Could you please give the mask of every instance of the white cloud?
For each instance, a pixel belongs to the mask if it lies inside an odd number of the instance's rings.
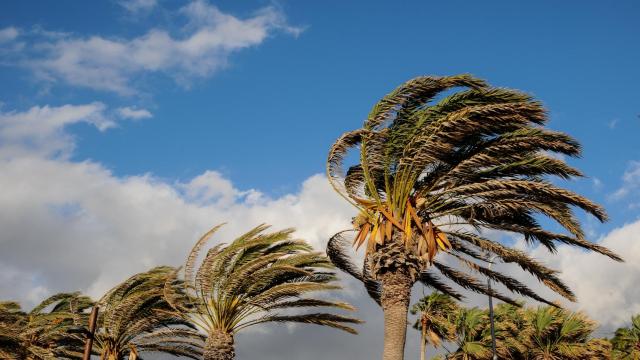
[[[122,0],[117,3],[129,12],[133,14],[137,14],[141,12],[145,12],[151,10],[157,6],[157,0]]]
[[[19,30],[14,27],[6,27],[8,28],[1,29],[0,32],[0,43],[7,42],[9,42],[17,38],[19,34]]]
[[[532,255],[542,258],[546,258],[550,266],[561,271],[561,277],[574,291],[578,299],[578,303],[565,305],[577,310],[583,310],[600,323],[603,328],[610,330],[628,321],[631,315],[640,313],[640,277],[640,220],[622,226],[613,230],[598,241],[602,245],[607,247],[623,257],[625,262],[619,263],[599,254],[591,252],[585,252],[580,249],[567,246],[559,246],[557,255],[551,256],[547,255],[545,249],[539,247],[531,251]]]
[[[638,198],[638,190],[640,190],[640,161],[631,161],[628,166],[622,177],[623,185],[615,191],[609,198],[614,201],[625,200],[631,205],[628,206],[633,207],[638,206],[639,199]]]
[[[32,304],[47,293],[80,289],[96,296],[131,274],[159,264],[179,265],[198,236],[216,223],[229,222],[214,241],[227,240],[265,221],[279,228],[294,226],[299,229],[297,234],[322,250],[329,235],[349,225],[352,209],[334,194],[323,176],[315,175],[306,180],[299,191],[279,197],[272,198],[252,189],[240,190],[218,172],[208,171],[185,182],[166,182],[148,174],[126,177],[116,177],[99,163],[89,161],[73,162],[68,157],[74,145],[73,137],[64,129],[69,126],[81,122],[91,123],[102,130],[114,125],[105,117],[106,107],[99,102],[86,105],[75,105],[34,107],[24,112],[8,112],[0,114],[0,221],[3,234],[0,238],[0,282],[0,299],[15,298]]]
[[[116,110],[119,116],[124,119],[141,120],[139,119],[151,118],[152,116],[151,112],[146,109],[140,109],[133,107],[121,107]]]
[[[58,38],[44,38],[33,43],[28,54],[22,54],[29,59],[19,61],[32,69],[38,78],[50,82],[61,81],[70,85],[117,93],[123,95],[136,94],[136,79],[145,74],[163,74],[172,78],[181,85],[188,86],[193,80],[210,76],[228,65],[229,56],[238,51],[261,44],[267,37],[278,31],[296,35],[302,30],[288,25],[283,13],[275,7],[266,7],[256,12],[253,16],[243,19],[227,14],[205,1],[196,0],[183,7],[179,12],[189,23],[176,35],[162,29],[155,28],[140,36],[132,38],[119,38],[99,36],[82,37],[69,35]]]
[[[30,155],[47,156],[57,155],[65,157],[73,150],[73,142],[70,135],[62,130],[66,126],[82,122],[93,125],[102,131],[116,124],[105,115],[106,106],[98,101],[90,104],[80,105],[66,105],[58,107],[42,106],[35,106],[24,112],[0,112],[0,158],[6,158]]]

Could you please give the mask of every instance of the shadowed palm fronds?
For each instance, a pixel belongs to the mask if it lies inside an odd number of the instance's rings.
[[[551,304],[515,278],[492,271],[486,266],[488,253],[507,263],[515,263],[561,296],[573,301],[576,295],[557,277],[557,272],[532,259],[525,253],[505,246],[482,235],[482,229],[502,231],[523,236],[527,242],[541,244],[553,252],[559,244],[569,244],[600,253],[619,261],[620,257],[603,247],[586,240],[573,209],[581,209],[602,221],[608,219],[604,209],[586,198],[556,185],[549,180],[553,177],[568,179],[582,176],[581,172],[566,164],[560,156],[580,156],[580,144],[568,135],[543,128],[548,118],[540,102],[519,91],[492,87],[468,74],[446,77],[421,77],[408,81],[386,96],[373,107],[362,128],[344,134],[331,146],[327,166],[328,177],[335,190],[360,211],[353,221],[356,231],[351,240],[356,249],[363,245],[367,256],[389,250],[388,243],[398,243],[417,260],[420,274],[415,276],[427,286],[456,297],[460,295],[444,286],[443,280],[447,279],[471,291],[488,294],[489,290],[477,276],[488,277],[504,286],[513,293]],[[558,233],[543,229],[538,216],[544,216],[558,223],[567,232]],[[454,269],[435,259],[442,252],[460,265]],[[349,151],[359,147],[358,162],[346,167]],[[493,291],[493,296],[515,304],[511,298]],[[373,266],[370,270],[373,277],[386,269]],[[329,253],[337,254],[335,243],[329,242]],[[336,263],[341,269],[345,259],[336,257]],[[414,262],[402,254],[404,264]]]
[[[92,302],[89,298],[78,293],[60,293],[46,299],[29,312],[22,311],[20,305],[14,302],[0,302],[0,358],[7,359],[42,360],[65,359],[76,359],[82,356],[85,328],[88,316],[85,310],[92,306]]]
[[[424,297],[411,307],[410,313],[414,315],[418,314],[419,316],[413,326],[413,327],[421,332],[421,350],[420,355],[422,360],[426,360],[426,345],[431,344],[434,348],[438,348],[443,341],[447,341],[455,339],[455,325],[452,320],[452,316],[455,314],[459,307],[451,296],[437,292],[434,292],[429,295]]]
[[[94,343],[94,352],[100,355],[101,359],[107,360],[138,359],[141,353],[158,352],[195,359],[200,359],[202,355],[202,348],[204,344],[204,337],[197,332],[192,324],[181,317],[176,316],[171,312],[171,308],[164,298],[164,287],[166,282],[176,270],[171,267],[157,267],[146,272],[134,275],[105,294],[99,302],[100,309]]]
[[[321,312],[307,313],[294,313],[290,310],[310,308],[333,308],[345,310],[354,310],[348,303],[313,297],[309,294],[339,289],[331,262],[325,257],[313,251],[307,243],[292,238],[292,228],[266,234],[267,225],[260,225],[227,244],[219,244],[208,250],[201,263],[197,264],[199,254],[220,226],[214,228],[203,236],[196,244],[188,257],[183,271],[184,281],[181,289],[183,293],[176,293],[173,283],[177,278],[178,274],[166,285],[166,297],[172,305],[175,314],[199,326],[208,336],[205,359],[221,359],[234,358],[233,335],[238,332],[251,326],[268,322],[295,322],[321,325],[355,333],[350,324],[358,324],[359,320],[346,316]]]

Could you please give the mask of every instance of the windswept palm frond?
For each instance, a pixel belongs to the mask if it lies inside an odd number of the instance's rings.
[[[640,315],[636,315],[631,318],[631,323],[629,327],[623,327],[616,330],[615,335],[611,340],[613,347],[614,354],[616,359],[627,360],[636,360],[640,359]]]
[[[312,293],[341,289],[335,282],[336,278],[330,260],[316,252],[305,242],[292,238],[293,228],[267,233],[268,226],[260,225],[226,245],[220,244],[208,250],[200,264],[196,265],[198,255],[218,227],[204,235],[196,244],[189,255],[184,272],[184,282],[176,287],[175,282],[180,278],[177,271],[166,283],[165,296],[171,305],[173,315],[195,324],[207,334],[219,333],[232,335],[245,328],[267,322],[294,322],[315,324],[332,327],[352,333],[356,331],[349,325],[360,323],[358,319],[329,313],[313,313],[291,314],[291,309],[318,308],[332,308],[344,310],[353,310],[352,306],[344,302],[311,297]]]
[[[164,297],[164,285],[174,272],[175,268],[163,266],[133,276],[110,290],[99,301],[100,310],[94,344],[94,352],[98,353],[102,359],[112,360],[135,359],[142,353],[158,352],[195,359],[201,359],[204,342],[204,337],[195,330],[193,324],[180,317],[174,315],[171,308]]]
[[[87,323],[88,315],[85,310],[92,306],[92,302],[89,298],[78,293],[61,293],[49,297],[36,306],[30,312],[24,312],[18,303],[12,302],[0,302],[0,358],[44,360],[55,359],[74,359],[82,356],[86,321]]]

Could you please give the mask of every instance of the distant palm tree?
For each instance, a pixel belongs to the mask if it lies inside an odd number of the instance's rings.
[[[614,336],[611,341],[616,359],[627,360],[640,360],[640,315],[634,315],[632,319],[630,327],[626,328],[621,328],[616,331]]]
[[[606,359],[602,355],[602,344],[600,340],[592,340],[590,336],[596,327],[596,323],[588,318],[583,314],[548,306],[542,306],[535,309],[527,309],[526,316],[532,331],[527,332],[528,337],[521,336],[523,343],[527,345],[526,359],[537,360],[569,360]]]
[[[544,266],[524,253],[482,236],[482,229],[504,231],[522,235],[527,242],[541,244],[552,251],[560,244],[574,245],[604,254],[616,260],[621,259],[606,248],[587,241],[572,208],[580,208],[603,222],[608,217],[602,208],[584,197],[555,185],[547,179],[552,176],[568,179],[583,175],[553,153],[576,157],[580,152],[580,145],[568,135],[543,128],[548,116],[540,102],[519,91],[492,87],[468,74],[445,77],[418,77],[403,84],[374,105],[362,128],[344,133],[331,147],[327,164],[328,178],[335,190],[360,211],[353,221],[355,229],[354,247],[365,247],[365,270],[360,270],[350,260],[344,248],[344,232],[336,235],[329,242],[327,252],[338,267],[364,281],[368,291],[383,307],[385,326],[383,360],[403,360],[411,288],[416,281],[459,299],[461,295],[443,281],[442,276],[465,288],[515,304],[514,300],[487,287],[475,274],[481,274],[503,285],[512,292],[551,304],[521,282],[475,261],[487,262],[484,252],[496,255],[502,262],[515,263],[557,293],[570,300],[575,300],[574,293],[557,277],[557,272]],[[557,233],[544,229],[536,218],[543,214],[565,228],[567,233]],[[443,251],[461,266],[452,267],[435,256]],[[359,148],[359,156],[351,156],[349,150]],[[355,164],[346,167],[344,162],[354,160]]]
[[[268,322],[294,322],[315,324],[337,328],[352,333],[357,333],[348,324],[360,323],[358,319],[329,313],[311,313],[293,314],[289,311],[296,308],[325,307],[353,310],[352,306],[346,303],[307,297],[307,293],[341,289],[334,283],[336,279],[331,262],[324,256],[312,251],[311,247],[302,240],[296,240],[291,237],[292,229],[269,233],[264,233],[268,226],[260,225],[226,245],[220,244],[210,249],[197,269],[196,264],[200,252],[210,238],[221,226],[216,226],[202,237],[192,249],[184,268],[183,294],[176,293],[172,281],[167,282],[166,294],[177,316],[194,323],[207,334],[204,356],[205,360],[226,360],[235,358],[234,334],[251,326]]]
[[[420,350],[421,360],[426,360],[426,348],[429,343],[435,348],[439,347],[442,341],[451,340],[455,338],[455,326],[451,318],[457,310],[458,306],[453,298],[448,295],[437,292],[433,292],[419,300],[410,310],[413,315],[419,314],[419,317],[414,324],[413,327],[421,332]]]
[[[481,309],[475,308],[465,308],[461,309],[456,313],[454,321],[456,334],[455,342],[457,346],[456,350],[447,356],[447,359],[458,360],[486,360],[491,359],[492,355],[490,334],[488,332],[489,326],[489,320],[487,312]],[[504,349],[497,347],[500,358],[506,358],[507,353]]]
[[[174,272],[175,268],[163,266],[133,276],[109,291],[99,301],[100,310],[94,344],[94,352],[100,355],[101,360],[121,360],[125,359],[134,360],[138,358],[140,353],[151,352],[158,352],[195,359],[199,359],[202,355],[202,348],[204,344],[204,337],[195,330],[192,324],[180,317],[174,315],[171,308],[164,297],[164,287],[167,280]]]
[[[0,302],[0,359],[32,360],[76,359],[82,356],[84,335],[84,326],[88,318],[84,310],[90,307],[92,303],[90,299],[77,293],[60,293],[46,299],[29,312],[22,311],[20,305],[14,302]]]

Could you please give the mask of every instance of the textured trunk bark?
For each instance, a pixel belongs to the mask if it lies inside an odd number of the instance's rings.
[[[426,360],[426,340],[425,336],[421,336],[421,352],[420,359],[422,360]]]
[[[406,337],[407,325],[407,315],[413,281],[407,270],[401,269],[394,269],[394,271],[387,272],[380,275],[380,280],[382,284],[382,290],[381,303],[384,315],[384,341],[383,360],[403,360]]]
[[[234,342],[233,335],[217,331],[214,332],[210,333],[206,341],[203,356],[203,360],[233,360],[235,357]]]

